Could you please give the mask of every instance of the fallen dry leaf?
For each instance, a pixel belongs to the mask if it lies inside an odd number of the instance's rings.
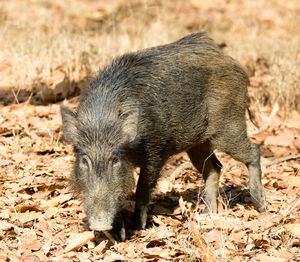
[[[85,232],[73,234],[70,235],[67,241],[67,247],[65,248],[65,252],[75,251],[76,250],[88,243],[90,241],[94,239],[94,233],[91,231],[85,231]]]
[[[284,225],[284,228],[295,237],[296,237],[300,238],[300,223],[296,223],[292,224],[288,224]]]
[[[22,223],[24,224],[28,222],[39,218],[42,217],[42,213],[38,212],[35,212],[31,211],[33,212],[17,213],[11,213],[11,218],[14,220],[18,220]]]
[[[93,251],[97,254],[102,254],[103,252],[106,248],[108,241],[109,240],[104,240],[99,243],[101,244],[98,244],[94,249],[93,247]]]
[[[42,207],[56,207],[62,204],[63,203],[68,201],[72,198],[72,194],[62,194],[58,196],[51,199],[47,201],[42,201],[41,204],[42,202]]]
[[[269,136],[265,139],[264,143],[265,145],[269,145],[280,146],[287,147],[291,145],[292,145],[293,141],[293,137],[289,135],[283,134],[281,134],[277,136]]]
[[[216,261],[216,258],[208,246],[205,240],[195,229],[194,223],[192,221],[191,225],[191,229],[192,235],[196,245],[198,248],[198,254],[203,261],[206,262],[212,262]]]
[[[263,254],[261,254],[256,257],[260,260],[258,261],[265,262],[288,262],[289,260],[285,258],[276,257]]]
[[[0,231],[6,231],[14,227],[14,225],[8,222],[4,221],[1,220],[0,223]]]
[[[276,253],[277,258],[278,257],[285,258],[291,260],[294,256],[289,252],[286,250],[282,249],[280,250]]]
[[[287,180],[287,182],[291,187],[295,187],[299,188],[300,186],[300,176],[289,176]]]

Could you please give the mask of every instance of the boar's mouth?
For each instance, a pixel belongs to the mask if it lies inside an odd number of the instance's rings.
[[[108,231],[112,229],[113,228],[112,224],[114,223],[108,219],[101,219],[97,218],[89,217],[88,221],[89,225],[89,228],[94,231]]]
[[[94,231],[108,231],[112,230],[113,226],[105,226],[101,225],[99,226],[94,224],[92,225],[93,224],[89,224],[89,228]]]

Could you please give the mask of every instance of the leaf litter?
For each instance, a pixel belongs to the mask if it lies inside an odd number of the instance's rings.
[[[41,261],[53,259],[59,261],[87,259],[91,261],[98,260],[121,260],[180,261],[188,259],[203,261],[214,261],[235,258],[235,262],[256,258],[262,262],[272,258],[279,261],[294,261],[299,257],[300,231],[300,191],[299,187],[300,175],[299,169],[300,165],[298,158],[287,158],[269,165],[263,164],[278,159],[267,157],[262,152],[263,178],[269,208],[268,212],[260,214],[252,208],[247,183],[248,179],[245,167],[221,152],[216,153],[224,165],[220,185],[219,214],[200,214],[204,207],[200,193],[204,185],[200,174],[195,171],[185,154],[172,157],[165,166],[163,174],[155,191],[150,210],[147,229],[139,231],[123,243],[112,243],[103,235],[97,242],[93,232],[89,231],[80,201],[74,197],[68,186],[68,180],[72,167],[73,157],[72,148],[61,141],[59,105],[50,105],[47,111],[43,105],[41,111],[37,105],[34,110],[24,103],[17,106],[13,105],[1,109],[5,128],[1,129],[0,145],[6,148],[4,160],[1,164],[1,201],[0,222],[1,234],[0,257],[14,261],[21,259],[25,261]],[[276,146],[287,148],[287,153],[294,148],[293,141],[300,136],[300,130],[291,132],[294,138],[286,142],[286,135],[289,129],[283,120],[274,133],[260,141],[263,152],[267,151],[277,136]],[[23,112],[23,120],[29,128],[27,132],[18,125],[18,111]],[[47,135],[41,133],[40,126],[54,126]],[[41,148],[34,146],[37,142],[47,149],[46,154],[41,154]],[[31,150],[23,150],[27,143],[31,144]],[[134,202],[128,199],[131,212]],[[36,117],[43,124],[37,126]],[[77,98],[66,103],[77,103]],[[3,132],[14,136],[2,136]],[[251,136],[254,140],[258,134]]]

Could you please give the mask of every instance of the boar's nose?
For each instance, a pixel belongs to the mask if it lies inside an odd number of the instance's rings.
[[[96,219],[89,219],[89,228],[94,231],[108,231],[112,229],[113,228],[111,224],[108,220]]]
[[[89,228],[94,231],[108,231],[112,229],[113,228],[112,226],[108,226],[98,225],[92,224],[94,225],[90,225]]]

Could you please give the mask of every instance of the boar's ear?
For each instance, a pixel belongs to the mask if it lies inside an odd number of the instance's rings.
[[[142,142],[137,136],[134,140],[128,143],[129,142],[126,142],[119,147],[120,151],[123,155],[125,157],[134,165],[137,166],[141,166],[145,163],[145,159],[144,158],[146,154],[142,146]]]
[[[127,142],[131,142],[136,138],[138,129],[139,110],[138,108],[134,108],[128,110],[121,115],[121,119],[123,123],[123,127],[122,125],[123,131],[124,133],[127,138]]]
[[[77,140],[78,135],[78,131],[76,125],[77,120],[76,117],[76,113],[75,113],[66,107],[65,106],[61,106],[62,126],[63,133],[64,137],[64,140],[72,144],[75,144]]]

